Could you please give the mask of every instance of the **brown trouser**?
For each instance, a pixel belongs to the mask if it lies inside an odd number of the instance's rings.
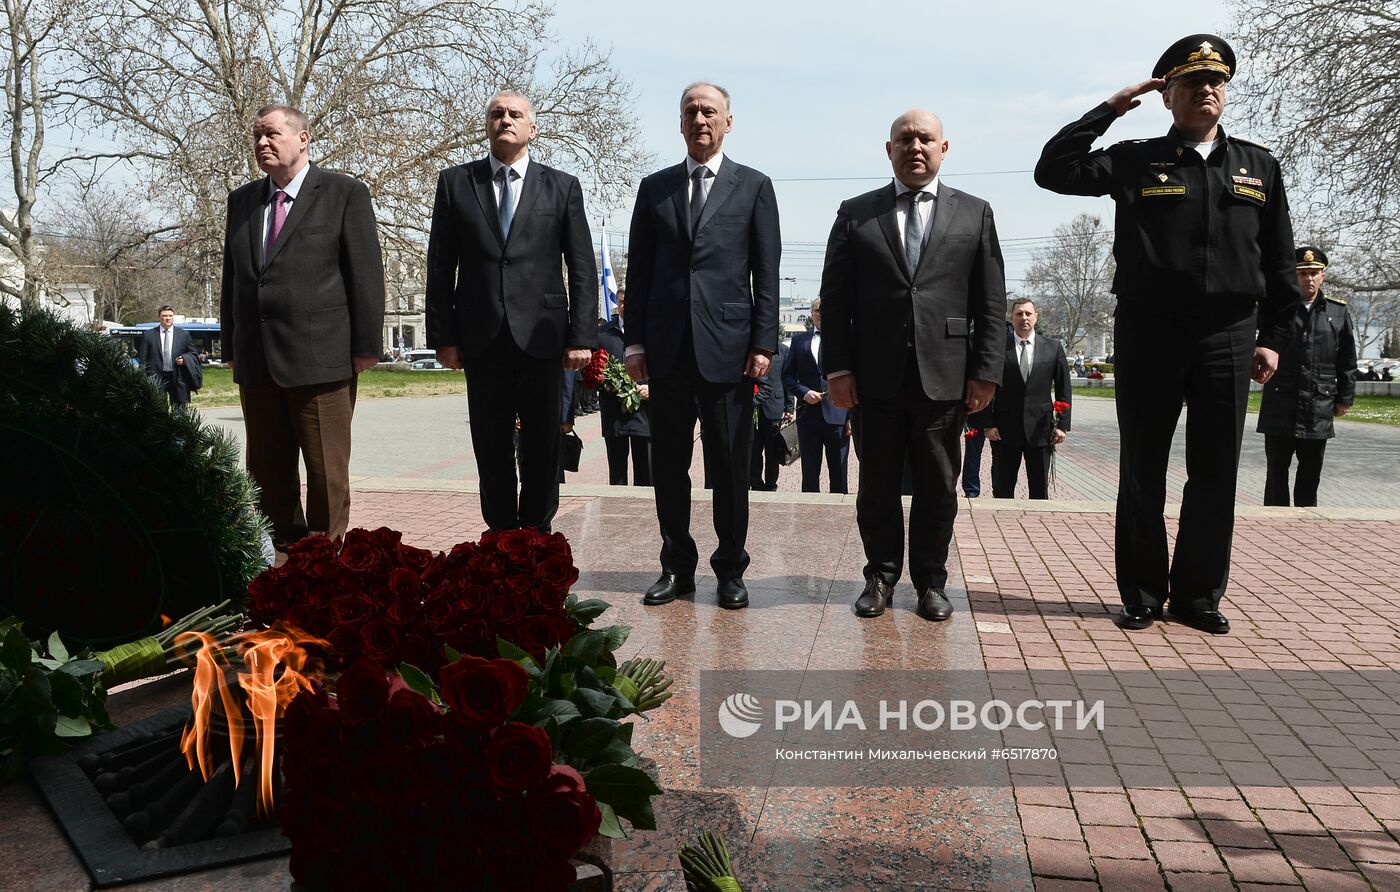
[[[291,544],[310,533],[323,533],[332,538],[342,537],[348,527],[350,506],[349,473],[352,419],[356,393],[356,378],[338,382],[285,388],[269,383],[240,386],[240,399],[245,420],[248,470],[261,489],[260,508],[272,524],[274,541],[279,545]],[[304,514],[300,497],[299,453],[307,468],[307,496]]]

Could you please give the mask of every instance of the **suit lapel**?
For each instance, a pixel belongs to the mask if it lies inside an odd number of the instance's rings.
[[[533,160],[527,168],[527,172],[522,182],[522,192],[512,219],[511,232],[506,238],[506,243],[510,241],[529,217],[538,195],[544,189],[543,176],[544,167]]]
[[[957,202],[957,194],[940,181],[933,209],[932,231],[926,242],[926,246],[920,257],[920,268],[924,265],[926,258],[937,250],[944,241],[950,228]]]
[[[500,226],[499,211],[492,175],[492,166],[488,158],[471,164],[469,172],[473,185],[473,189],[483,214],[501,246],[504,247],[506,240]]]
[[[280,231],[275,242],[269,246],[264,268],[272,262],[289,239],[296,227],[307,215],[318,194],[321,181],[321,173],[315,165],[311,164],[305,178]]]
[[[912,279],[897,221],[895,194],[895,187],[893,183],[879,196],[878,218],[879,224],[884,233],[892,254],[906,277]]]
[[[685,235],[687,240],[691,240],[688,212],[688,206],[686,164],[683,162],[670,170],[671,178],[667,186],[676,216],[677,231]]]
[[[702,231],[723,204],[734,192],[740,179],[738,165],[726,158],[721,164],[720,173],[706,198],[705,202],[697,228],[697,232]]]
[[[270,178],[264,176],[261,186],[249,196],[250,204],[248,227],[250,242],[251,265],[254,270],[261,270],[264,266],[264,224],[271,193]]]

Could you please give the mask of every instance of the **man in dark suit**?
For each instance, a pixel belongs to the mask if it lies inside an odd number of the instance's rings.
[[[598,391],[602,430],[608,461],[610,485],[628,486],[628,458],[630,452],[632,468],[632,484],[638,486],[651,486],[649,385],[641,382],[638,386],[642,400],[634,412],[627,413],[617,395],[600,386]],[[625,288],[617,291],[617,313],[598,328],[598,346],[621,362],[625,354],[623,313],[625,304]]]
[[[630,229],[627,289],[630,299],[626,321],[627,369],[634,380],[651,382],[653,479],[662,538],[661,576],[645,595],[645,604],[663,604],[695,591],[696,545],[690,534],[690,470],[697,414],[701,423],[703,451],[713,487],[713,518],[719,544],[711,557],[722,608],[745,608],[749,601],[742,577],[749,562],[746,546],[753,383],[766,374],[778,345],[778,274],[781,249],[777,203],[770,178],[722,155],[722,141],[732,127],[728,92],[715,85],[697,82],[684,90],[681,100],[681,131],[689,151],[684,162],[646,177],[640,185]]]
[[[1007,343],[1002,384],[992,404],[993,422],[986,430],[986,437],[992,444],[992,481],[994,498],[1014,498],[1016,481],[1024,458],[1030,499],[1048,500],[1049,459],[1053,448],[1064,441],[1070,428],[1070,416],[1068,408],[1056,420],[1053,402],[1071,403],[1071,389],[1068,363],[1063,344],[1054,338],[1038,335],[1035,330],[1038,314],[1034,302],[1028,298],[1018,298],[1011,305],[1012,334]]]
[[[426,300],[427,343],[446,367],[466,370],[471,435],[478,472],[482,516],[492,531],[531,526],[548,532],[559,503],[560,369],[575,371],[588,363],[596,337],[598,274],[578,179],[530,158],[527,147],[537,133],[533,106],[522,94],[502,90],[487,103],[488,158],[444,170],[439,177],[429,243]],[[519,418],[519,491],[517,496],[514,431]],[[562,273],[568,267],[567,291]]]
[[[259,110],[253,129],[255,156],[267,177],[230,193],[221,290],[221,335],[227,361],[238,384],[246,428],[248,469],[261,488],[260,505],[272,524],[275,543],[284,545],[314,531],[338,538],[348,527],[350,440],[357,374],[377,364],[381,350],[385,294],[383,266],[369,191],[363,183],[344,175],[322,170],[308,160],[309,133],[305,114],[294,108],[277,104]],[[306,510],[300,500],[298,452],[308,467]]]
[[[783,455],[785,451],[779,432],[782,424],[791,417],[791,395],[786,387],[782,371],[789,351],[786,343],[780,340],[778,353],[774,356],[767,373],[759,380],[754,394],[755,416],[755,428],[751,450],[750,489],[761,491],[776,491]]]
[[[190,389],[183,374],[187,359],[186,354],[195,354],[192,338],[188,332],[174,327],[174,308],[168,305],[160,308],[158,313],[159,325],[155,328],[143,332],[139,346],[139,359],[148,375],[155,379],[163,392],[167,395],[173,411],[183,414],[188,408]]]
[[[786,385],[797,401],[797,423],[801,459],[803,492],[818,492],[823,455],[827,460],[830,493],[848,493],[847,469],[850,437],[848,410],[835,406],[828,398],[828,384],[821,372],[820,362],[822,346],[821,301],[819,296],[813,300],[810,311],[813,330],[795,335],[783,366],[783,376]]]
[[[824,302],[823,363],[833,405],[850,409],[860,470],[857,521],[866,555],[865,586],[854,606],[858,616],[873,617],[884,613],[904,564],[904,527],[900,488],[906,458],[911,466],[914,489],[909,530],[909,566],[921,617],[945,621],[953,611],[944,591],[947,559],[956,513],[961,441],[965,417],[987,405],[1003,372],[1004,265],[991,210],[987,202],[939,183],[936,175],[948,149],[941,121],[930,112],[916,108],[894,120],[886,147],[896,177],[893,183],[842,203],[829,238],[821,290]]]

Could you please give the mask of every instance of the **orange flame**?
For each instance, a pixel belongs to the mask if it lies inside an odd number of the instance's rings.
[[[312,643],[329,648],[326,642],[287,629],[243,633],[229,638],[228,645],[242,648],[242,661],[247,671],[237,673],[238,686],[245,692],[248,708],[252,715],[260,760],[257,806],[262,814],[272,814],[274,806],[272,776],[275,752],[275,724],[298,693],[312,688],[311,677],[318,676],[318,665],[308,669],[310,659],[302,644]],[[198,640],[202,645],[197,655],[192,702],[195,716],[183,733],[181,747],[192,770],[197,763],[206,782],[215,766],[205,750],[216,690],[227,719],[234,781],[237,786],[244,735],[242,709],[227,682],[227,664],[215,640],[202,633],[185,633],[177,638],[177,644]]]

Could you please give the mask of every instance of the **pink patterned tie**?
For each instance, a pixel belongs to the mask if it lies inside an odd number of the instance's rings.
[[[271,224],[269,230],[267,244],[267,250],[269,254],[277,238],[286,219],[286,204],[288,197],[284,191],[279,190],[274,193],[274,205]]]

